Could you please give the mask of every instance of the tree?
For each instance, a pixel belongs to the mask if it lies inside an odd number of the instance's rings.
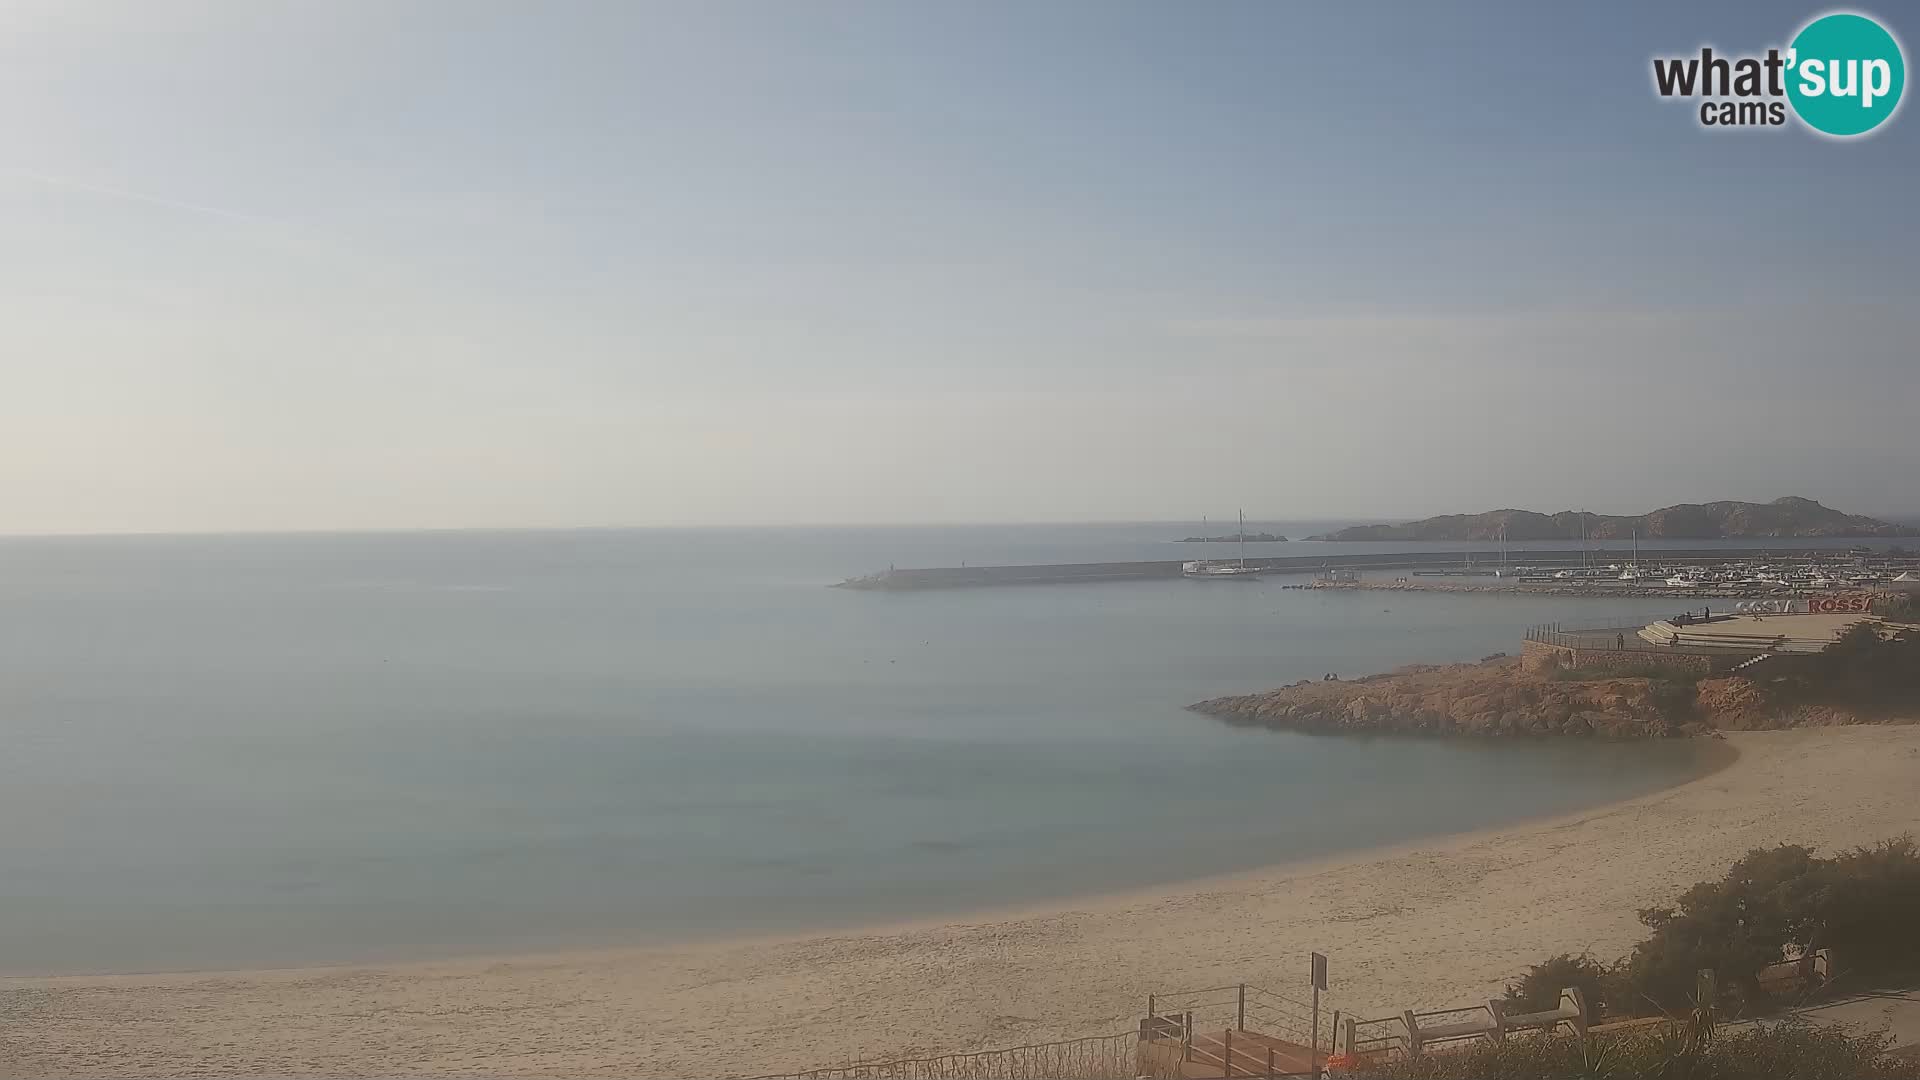
[[[1533,967],[1507,988],[1506,1000],[1517,1012],[1552,1009],[1563,986],[1579,986],[1590,1002],[1615,1015],[1682,1015],[1692,1007],[1698,971],[1711,968],[1716,974],[1723,1011],[1730,1015],[1752,1014],[1769,1006],[1757,976],[1762,968],[1821,949],[1832,949],[1835,969],[1864,976],[1920,969],[1920,847],[1910,835],[1820,859],[1805,847],[1787,845],[1750,851],[1721,880],[1694,884],[1674,906],[1644,909],[1638,915],[1651,932],[1619,965],[1609,968],[1590,957],[1562,954]]]
[[[1506,987],[1504,1003],[1509,1013],[1527,1013],[1548,1011],[1558,1007],[1561,990],[1567,987],[1578,987],[1592,1010],[1602,1012],[1607,1011],[1613,973],[1590,955],[1561,954],[1533,966],[1517,980]]]
[[[1678,908],[1644,909],[1639,917],[1654,933],[1636,947],[1626,964],[1627,983],[1636,997],[1635,1012],[1681,1012],[1689,1007],[1699,969],[1713,969],[1730,1003],[1737,1008],[1759,1003],[1761,996],[1757,975],[1761,967],[1780,961],[1787,946],[1803,946],[1813,937],[1822,882],[1810,848],[1784,844],[1774,849],[1755,849],[1733,866],[1722,881],[1698,883],[1681,896]]]

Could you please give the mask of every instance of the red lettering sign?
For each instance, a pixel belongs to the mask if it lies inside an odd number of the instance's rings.
[[[1810,612],[1816,614],[1865,614],[1870,612],[1871,596],[1866,593],[1844,593],[1840,594],[1810,597],[1808,601]]]

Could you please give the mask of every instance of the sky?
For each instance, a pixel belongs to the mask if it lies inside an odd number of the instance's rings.
[[[1651,56],[1780,46],[1821,7],[1786,4],[1532,4],[631,2],[0,0],[0,533],[1004,521],[1381,518],[1500,507],[1638,512],[1674,502],[1804,495],[1856,513],[1920,511],[1914,412],[1920,118],[1909,107],[1869,139],[1830,141],[1796,128],[1714,133],[1651,90]],[[1895,34],[1920,35],[1920,12],[1881,10]]]

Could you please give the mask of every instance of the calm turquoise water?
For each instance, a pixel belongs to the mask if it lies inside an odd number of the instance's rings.
[[[890,594],[824,589],[823,584],[884,566],[1181,557],[1197,524],[943,529],[515,532],[262,537],[161,537],[0,540],[0,969],[13,973],[277,965],[679,938],[855,924],[1130,887],[1521,819],[1673,784],[1701,767],[1693,744],[1496,743],[1320,738],[1230,729],[1181,709],[1192,700],[1308,678],[1516,650],[1519,629],[1542,620],[1666,615],[1677,602],[1290,591],[1277,583],[1173,581]]]

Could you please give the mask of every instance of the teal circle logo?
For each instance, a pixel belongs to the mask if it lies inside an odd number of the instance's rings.
[[[1862,135],[1878,127],[1898,109],[1904,87],[1904,56],[1897,40],[1874,19],[1851,13],[1834,13],[1813,20],[1796,35],[1789,48],[1787,94],[1795,112],[1807,125],[1829,136],[1846,137]]]

